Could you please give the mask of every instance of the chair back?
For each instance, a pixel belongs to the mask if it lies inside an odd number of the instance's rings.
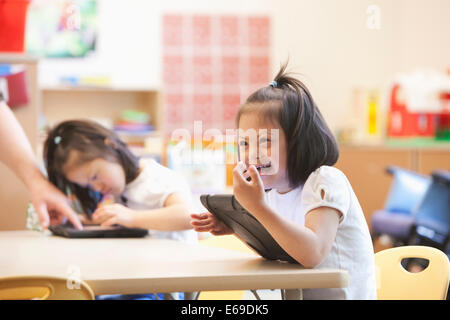
[[[70,279],[50,276],[19,276],[17,277],[12,277],[0,278],[0,300],[29,300],[33,299],[42,300],[94,300],[95,296],[91,288],[83,281],[78,281],[74,282]]]
[[[449,261],[447,255],[435,248],[424,246],[404,246],[392,248],[377,252],[375,255],[375,259],[377,283],[377,295],[379,300],[390,300],[394,299],[411,300],[423,300],[427,299],[436,300],[446,299],[449,282]],[[419,258],[429,260],[428,266],[420,272],[416,273],[412,273],[404,269],[401,263],[405,258]]]

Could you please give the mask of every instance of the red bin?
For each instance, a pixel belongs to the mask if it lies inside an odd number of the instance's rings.
[[[0,0],[0,52],[24,52],[25,29],[26,25],[26,18],[27,10],[30,0]]]

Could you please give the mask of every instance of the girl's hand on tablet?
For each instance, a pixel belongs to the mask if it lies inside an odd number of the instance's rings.
[[[111,226],[117,224],[130,228],[134,227],[134,221],[135,215],[134,211],[120,204],[115,203],[117,204],[113,204],[102,206],[96,210],[92,216],[93,219],[101,224],[101,226]]]
[[[190,214],[191,220],[191,224],[194,228],[195,231],[200,232],[209,232],[216,236],[233,234],[234,232],[212,214],[209,212],[198,214]]]

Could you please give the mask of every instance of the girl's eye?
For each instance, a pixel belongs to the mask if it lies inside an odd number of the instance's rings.
[[[239,142],[239,145],[242,146],[247,146],[247,142],[244,140],[243,140]]]
[[[267,138],[261,138],[260,141],[260,143],[265,143],[271,141]]]

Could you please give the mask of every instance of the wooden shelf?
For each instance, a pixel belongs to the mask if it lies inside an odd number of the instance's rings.
[[[128,109],[132,109],[147,113],[150,117],[150,123],[158,133],[163,131],[163,115],[161,101],[161,95],[159,90],[146,88],[126,88],[78,86],[57,86],[55,87],[46,87],[42,88],[42,107],[43,113],[49,123],[52,124],[69,119],[92,118],[102,118],[109,119],[113,121],[118,120],[122,112]]]
[[[29,64],[35,64],[38,62],[38,58],[33,56],[17,53],[19,54],[10,53],[12,54],[0,53],[0,63],[5,64],[24,64],[22,63]]]
[[[60,85],[56,86],[45,86],[41,87],[41,90],[46,91],[58,91],[56,92],[65,91],[63,92],[70,91],[81,92],[85,91],[94,92],[159,92],[160,90],[159,88],[149,87],[121,87],[109,86],[81,85],[77,86],[73,85]]]

